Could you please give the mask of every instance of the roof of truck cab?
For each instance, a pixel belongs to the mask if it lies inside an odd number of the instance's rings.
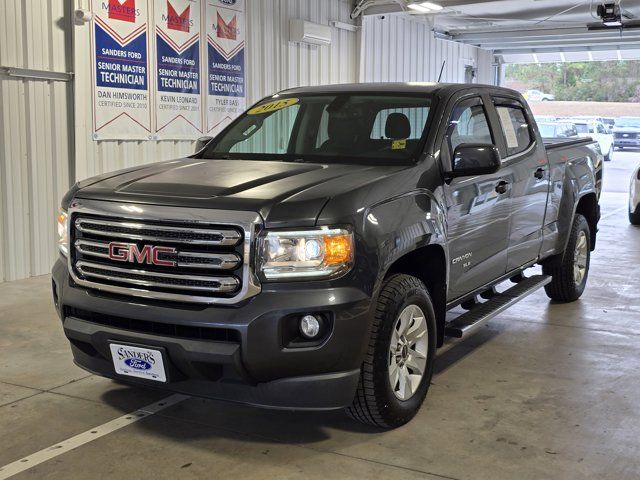
[[[513,94],[520,95],[517,91],[491,85],[471,84],[447,83],[414,82],[402,83],[358,83],[338,84],[292,88],[281,91],[278,93],[288,95],[346,93],[394,93],[405,94],[409,93],[428,94],[453,94],[459,91],[473,89],[484,90],[488,89],[509,92]]]

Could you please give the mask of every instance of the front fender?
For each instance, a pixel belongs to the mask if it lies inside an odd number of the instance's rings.
[[[441,245],[446,254],[446,218],[444,209],[432,193],[427,190],[417,190],[385,200],[366,209],[363,216],[361,230],[370,243],[369,247],[376,252],[378,263],[376,283],[376,288],[380,285],[391,265],[403,256],[420,248],[430,245]]]

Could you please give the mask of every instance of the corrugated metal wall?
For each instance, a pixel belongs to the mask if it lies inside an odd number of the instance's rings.
[[[73,126],[71,122],[72,86],[70,82],[25,79],[7,76],[0,73],[0,281],[16,279],[49,272],[55,253],[55,216],[60,198],[68,188],[70,179],[69,169],[73,138]],[[71,42],[70,34],[71,2],[60,0],[3,0],[0,4],[0,66],[64,72],[73,70],[70,62]]]
[[[478,70],[477,83],[493,84],[494,80],[494,73],[492,65],[493,57],[491,52],[467,45],[434,38],[430,26],[421,20],[399,15],[387,15],[383,16],[365,16],[363,21],[361,70],[359,79],[364,82],[413,81],[431,82],[437,81],[444,60],[446,62],[442,82],[460,83],[465,81],[465,64],[475,65]]]
[[[247,0],[247,34],[248,72],[250,79],[248,87],[248,104],[255,102],[264,96],[286,88],[301,86],[337,83],[357,82],[358,52],[356,33],[332,28],[332,44],[328,47],[289,43],[289,18],[298,18],[325,25],[332,21],[351,23],[349,16],[354,2],[347,0],[316,0],[312,1],[290,0]]]

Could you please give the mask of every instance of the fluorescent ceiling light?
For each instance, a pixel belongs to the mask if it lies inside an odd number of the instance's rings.
[[[440,11],[444,8],[441,5],[428,1],[424,2],[411,3],[406,6],[411,9],[421,13],[432,13]]]
[[[429,1],[425,1],[427,2],[422,2],[420,5],[430,10],[435,11],[439,11],[443,9],[444,8],[440,5]]]

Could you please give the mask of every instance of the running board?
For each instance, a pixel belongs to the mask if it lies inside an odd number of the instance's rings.
[[[504,292],[497,294],[487,301],[478,305],[449,323],[445,329],[445,335],[449,337],[462,338],[474,332],[493,318],[518,302],[552,281],[551,276],[545,275],[536,275],[524,279]]]

